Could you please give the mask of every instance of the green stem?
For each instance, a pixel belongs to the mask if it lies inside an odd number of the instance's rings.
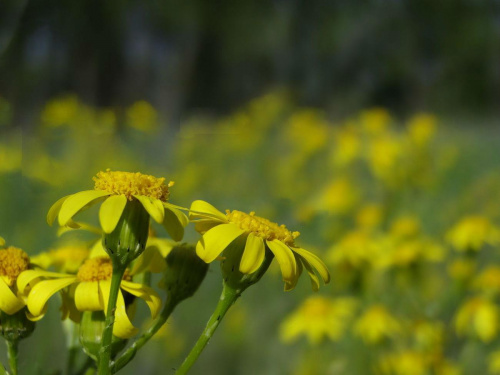
[[[170,295],[167,298],[165,305],[159,317],[155,320],[154,324],[135,341],[112,365],[112,374],[117,372],[124,367],[134,358],[137,353],[158,331],[165,323],[180,300]]]
[[[6,340],[7,344],[8,351],[8,355],[9,363],[12,375],[17,375],[18,373],[18,341],[16,340]]]
[[[190,369],[196,361],[208,343],[226,313],[240,295],[240,293],[224,284],[222,293],[216,308],[209,320],[203,332],[193,348],[175,374],[178,375],[185,375]]]
[[[113,328],[115,320],[115,316],[116,304],[121,283],[126,267],[117,261],[113,263],[113,274],[112,274],[110,291],[106,316],[105,325],[102,337],[101,347],[99,352],[98,369],[98,375],[111,375],[111,370],[110,366],[112,346],[111,346],[113,334]]]

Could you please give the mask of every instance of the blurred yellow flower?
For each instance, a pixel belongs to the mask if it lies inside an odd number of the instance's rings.
[[[333,245],[328,252],[327,259],[332,264],[342,266],[347,266],[358,269],[367,266],[373,265],[380,253],[380,241],[370,233],[361,230],[357,230],[349,233],[340,240],[338,244]]]
[[[435,133],[437,125],[437,119],[434,115],[422,113],[417,115],[413,116],[408,123],[408,132],[410,137],[415,144],[419,146],[424,146],[431,140]]]
[[[498,317],[498,307],[490,301],[481,297],[473,297],[462,304],[455,316],[455,327],[458,335],[469,335],[476,336],[482,341],[486,343],[491,342],[497,335],[499,326]]]
[[[2,237],[0,237],[0,247],[3,247],[5,244],[5,239]]]
[[[500,266],[490,266],[485,269],[475,278],[474,283],[474,287],[477,289],[485,292],[500,293]]]
[[[473,260],[469,259],[457,259],[448,264],[447,269],[448,273],[450,277],[458,281],[465,281],[471,277],[472,277],[475,271],[476,264]]]
[[[4,312],[9,315],[11,315],[22,309],[25,305],[24,299],[20,296],[18,294],[16,282],[20,274],[24,271],[28,270],[30,261],[28,255],[21,249],[14,247],[9,247],[4,249],[0,249],[0,311]]]
[[[13,146],[8,146],[0,143],[0,173],[10,172],[15,171],[21,169],[22,157],[21,145],[12,147]],[[16,141],[12,141],[13,144]]]
[[[292,114],[285,128],[286,136],[291,143],[297,148],[308,154],[319,151],[327,144],[329,132],[329,124],[325,121],[323,112],[312,109],[301,109]]]
[[[496,375],[500,375],[500,350],[496,350],[491,353],[490,354],[488,358],[488,370],[489,374]]]
[[[380,360],[379,367],[382,374],[393,375],[427,375],[429,368],[429,360],[424,354],[413,350],[405,350],[400,352],[386,355]]]
[[[381,205],[377,204],[367,204],[360,209],[357,213],[356,218],[356,222],[359,227],[370,230],[375,228],[381,224],[383,217],[383,209]]]
[[[334,133],[334,145],[331,150],[332,156],[331,156],[334,166],[344,166],[348,165],[360,156],[361,150],[361,140],[354,123],[351,122],[344,125]]]
[[[44,269],[48,269],[49,267],[53,266],[57,272],[67,273],[66,272],[72,273],[76,272],[85,259],[88,257],[90,252],[88,248],[85,244],[77,244],[68,244],[36,255],[31,258],[31,263]]]
[[[376,344],[387,338],[392,338],[401,333],[402,329],[401,323],[394,317],[390,313],[383,305],[374,305],[368,308],[356,322],[354,328],[355,334],[361,337],[366,344]]]
[[[374,176],[387,183],[391,186],[398,183],[401,179],[401,172],[398,166],[399,161],[405,149],[400,139],[392,134],[384,135],[372,140],[369,146],[367,155],[370,168]]]
[[[362,111],[360,115],[360,121],[363,128],[369,135],[378,135],[386,131],[391,122],[391,118],[390,114],[386,109],[380,108],[373,108],[366,110]]]
[[[79,105],[78,98],[74,95],[70,95],[65,97],[54,99],[48,102],[42,112],[41,116],[42,124],[49,127],[57,127],[67,125],[71,125],[75,119],[78,114],[79,109]]]
[[[127,125],[138,130],[146,132],[150,132],[156,129],[158,125],[158,121],[157,119],[158,115],[157,112],[152,105],[145,101],[141,100],[134,103],[131,107],[127,109],[126,113],[127,119]]]
[[[45,314],[47,301],[52,295],[69,286],[74,285],[74,302],[78,311],[103,311],[106,315],[111,284],[112,268],[111,258],[106,257],[99,257],[86,260],[80,267],[76,275],[50,272],[39,270],[28,270],[21,273],[17,280],[17,285],[21,294],[26,295],[27,300],[26,304],[30,313],[37,318]],[[132,324],[127,314],[127,308],[122,290],[144,300],[150,309],[152,319],[156,317],[161,307],[161,299],[155,291],[146,285],[131,282],[132,275],[127,270],[122,280],[115,313],[115,324],[113,328],[113,334],[120,338],[130,338],[139,331]]]
[[[347,328],[347,325],[353,314],[357,304],[356,300],[352,298],[330,298],[322,296],[314,296],[306,299],[299,308],[286,317],[280,328],[280,337],[285,342],[290,342],[295,341],[300,335],[305,335],[311,344],[316,345],[326,338],[333,341],[339,341],[343,336]]]
[[[329,183],[318,195],[313,202],[314,207],[319,210],[324,210],[336,214],[347,214],[356,204],[359,201],[360,195],[359,191],[348,178],[338,178]]]
[[[496,226],[487,218],[480,216],[469,216],[464,218],[457,223],[447,232],[446,237],[447,241],[454,246],[457,251],[465,251],[470,250],[479,251],[486,243],[491,244],[496,244],[500,242],[500,229]]]
[[[404,238],[408,238],[413,237],[419,234],[420,230],[420,222],[417,216],[410,215],[405,215],[407,216],[402,216],[398,218],[391,223],[390,234],[398,239]]]

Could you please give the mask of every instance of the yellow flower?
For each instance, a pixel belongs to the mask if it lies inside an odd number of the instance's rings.
[[[356,221],[358,226],[362,228],[370,230],[375,228],[381,224],[383,217],[383,211],[382,207],[378,204],[368,204],[361,208],[358,212],[356,216]]]
[[[293,341],[302,334],[306,335],[310,343],[314,345],[318,344],[326,337],[333,341],[338,341],[343,337],[348,320],[352,317],[357,302],[351,298],[339,298],[333,299],[321,296],[314,296],[307,298],[299,308],[285,319],[281,325],[281,337],[284,342],[289,342]]]
[[[59,272],[67,272],[72,273],[76,272],[85,259],[89,257],[89,250],[85,244],[71,244],[59,247],[37,255],[31,258],[31,263],[44,269],[47,269],[52,266]]]
[[[21,295],[20,297],[17,292],[16,281],[21,273],[29,269],[29,257],[23,250],[13,247],[9,247],[4,249],[0,249],[0,310],[10,315],[14,314],[25,306],[25,303]]]
[[[0,237],[0,247],[1,247],[5,246],[5,242],[4,238]]]
[[[46,310],[46,304],[49,298],[60,290],[70,286],[74,287],[74,302],[78,311],[102,311],[107,312],[107,306],[111,284],[112,268],[111,258],[106,257],[97,257],[85,261],[80,267],[76,275],[49,272],[41,270],[29,270],[22,273],[17,280],[17,285],[20,292],[27,296],[26,304],[30,313],[36,317],[43,316]],[[119,288],[129,293],[144,300],[150,309],[152,318],[156,318],[161,306],[161,300],[157,293],[150,287],[130,281],[132,276],[130,272],[126,272]],[[128,338],[136,334],[138,330],[132,324],[127,314],[123,292],[120,290],[118,297],[115,315],[115,323],[112,334],[120,338]]]
[[[57,127],[65,125],[69,125],[76,117],[78,113],[79,109],[79,103],[77,97],[73,95],[65,97],[51,100],[46,105],[41,115],[42,122],[45,126],[52,127]]]
[[[448,231],[446,237],[449,243],[450,243],[454,246],[456,250],[461,251],[471,250],[478,251],[482,248],[485,243],[495,244],[500,242],[500,230],[494,225],[487,218],[479,216],[469,216],[464,218]]]
[[[362,338],[365,343],[370,344],[375,344],[386,338],[392,338],[402,331],[401,325],[399,321],[390,314],[384,306],[380,305],[374,305],[365,311],[355,324],[354,328],[354,332]]]
[[[407,216],[402,216],[396,219],[391,225],[390,231],[391,235],[398,239],[403,238],[413,237],[419,234],[420,230],[420,223],[418,218],[414,216],[410,215],[405,215]]]
[[[162,224],[174,240],[178,241],[182,239],[184,232],[184,227],[189,223],[186,215],[180,211],[179,207],[167,202],[170,193],[168,188],[173,185],[173,181],[165,185],[165,179],[139,173],[112,171],[108,170],[104,172],[100,172],[94,177],[95,185],[94,190],[88,190],[64,197],[58,200],[50,209],[47,216],[47,221],[51,225],[57,216],[60,226],[71,226],[75,225],[72,219],[76,214],[99,202],[103,202],[99,212],[100,223],[104,233],[111,233],[118,223],[128,201],[136,200],[140,202],[149,215],[157,222]]]
[[[434,115],[422,113],[411,118],[408,124],[408,132],[410,137],[416,145],[420,146],[424,146],[431,140],[435,133],[436,129],[437,119]]]
[[[478,275],[474,282],[474,287],[479,290],[488,292],[499,293],[500,291],[500,267],[496,266],[489,266]]]
[[[493,351],[495,352],[490,353],[488,360],[488,370],[490,374],[495,375],[500,375],[500,350]]]
[[[382,358],[379,364],[380,369],[382,374],[399,375],[424,375],[428,374],[429,366],[429,361],[424,354],[413,350],[404,350],[404,351],[397,353],[387,355]]]
[[[381,108],[372,108],[361,112],[360,119],[363,128],[368,134],[373,135],[378,135],[382,133],[386,130],[389,125],[391,121],[391,117],[389,112],[385,109]]]
[[[127,118],[127,124],[131,127],[145,132],[149,132],[153,130],[158,126],[157,117],[158,117],[157,112],[152,105],[147,102],[142,100],[134,103],[126,112]]]
[[[457,259],[447,266],[447,271],[450,277],[458,281],[464,281],[468,279],[473,275],[475,271],[476,265],[474,261],[470,259]]]
[[[490,301],[484,298],[478,297],[474,297],[465,302],[458,311],[455,318],[455,327],[458,335],[477,335],[479,339],[486,343],[491,342],[497,335],[499,326],[498,325],[498,307]]]
[[[191,206],[190,217],[196,224],[195,228],[202,235],[202,239],[197,243],[196,251],[199,257],[207,263],[214,261],[237,237],[247,238],[239,267],[239,271],[244,274],[249,274],[258,270],[264,260],[266,249],[270,250],[278,261],[285,284],[285,290],[290,290],[294,288],[302,271],[304,266],[310,276],[314,291],[319,289],[319,280],[314,271],[317,271],[325,283],[330,282],[330,274],[323,262],[315,255],[295,245],[295,239],[299,236],[299,232],[291,232],[284,225],[280,226],[264,218],[258,217],[252,212],[248,214],[237,210],[231,211],[227,210],[225,215],[208,203],[197,199]]]
[[[345,214],[351,210],[359,200],[359,196],[360,194],[358,190],[348,178],[339,178],[334,180],[324,187],[313,203],[314,207],[319,210],[325,210],[337,214]]]
[[[361,230],[357,230],[351,232],[346,235],[328,251],[328,261],[332,264],[343,266],[348,266],[356,269],[360,269],[366,266],[370,266],[377,262],[378,260],[381,249],[378,239],[368,232]]]
[[[344,166],[348,165],[359,157],[361,149],[361,141],[357,130],[353,123],[348,123],[334,134],[335,147],[331,147],[331,158],[335,166]]]

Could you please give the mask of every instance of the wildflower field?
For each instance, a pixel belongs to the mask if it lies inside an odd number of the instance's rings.
[[[97,374],[92,357],[96,357],[93,331],[79,329],[101,314],[100,326],[104,326],[106,279],[95,270],[112,275],[103,238],[110,239],[127,202],[141,202],[151,217],[151,228],[146,227],[147,249],[125,273],[119,286],[112,357],[123,359],[123,374],[175,374],[203,331],[216,306],[232,260],[226,249],[243,237],[247,248],[260,249],[236,262],[243,277],[260,273],[225,314],[215,316],[217,330],[191,369],[191,374],[283,374],[308,375],[351,374],[420,375],[500,374],[500,133],[497,125],[423,113],[400,116],[382,108],[369,108],[342,118],[318,108],[300,107],[286,91],[274,91],[254,99],[224,117],[194,111],[175,123],[146,101],[138,101],[125,108],[94,108],[72,94],[53,98],[23,127],[11,126],[16,114],[6,99],[0,99],[0,322],[5,336],[9,316],[22,312],[25,338],[18,343],[18,374]],[[202,275],[192,291],[188,292],[160,329],[130,361],[118,353],[128,353],[135,340],[149,330],[164,305],[171,286],[187,277],[185,284],[196,283],[197,272]],[[143,203],[141,190],[125,197],[113,193],[128,176],[114,170],[162,177],[149,183],[159,194]],[[171,279],[176,266],[165,261],[173,251],[186,248],[193,252],[192,275]],[[92,196],[70,212],[60,207],[78,192],[92,190]],[[12,255],[23,261],[23,272],[13,276],[6,260]],[[7,345],[0,342],[0,363],[10,372]],[[270,263],[264,256],[264,245],[276,259]],[[218,229],[224,244],[208,235]],[[30,258],[16,254],[21,248]],[[158,202],[161,215],[152,208]],[[112,215],[122,203],[119,216]]]

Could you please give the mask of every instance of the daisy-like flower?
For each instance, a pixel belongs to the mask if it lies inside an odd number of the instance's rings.
[[[16,284],[19,275],[24,271],[28,270],[30,261],[28,255],[21,249],[14,247],[8,247],[4,249],[0,249],[0,310],[9,315],[16,313],[24,307],[25,303],[22,297],[18,295]]]
[[[68,294],[74,295],[74,302],[78,311],[102,311],[106,314],[111,284],[112,268],[112,260],[107,257],[97,257],[86,260],[80,267],[76,275],[55,273],[41,270],[29,270],[22,273],[17,280],[18,291],[28,296],[26,304],[30,313],[36,317],[41,316],[45,313],[47,300],[57,292],[69,286],[75,289]],[[121,282],[116,308],[113,334],[120,338],[129,338],[137,333],[138,329],[133,326],[127,314],[127,308],[122,290],[144,300],[150,309],[152,318],[156,318],[161,306],[161,300],[157,293],[150,287],[137,283],[131,282],[132,276],[127,270]]]
[[[285,285],[286,292],[294,288],[304,266],[310,276],[314,291],[319,289],[319,280],[316,271],[327,284],[330,280],[330,274],[324,263],[315,255],[295,245],[295,239],[299,236],[299,232],[291,232],[283,225],[279,225],[268,220],[257,216],[252,212],[248,214],[236,210],[228,211],[224,214],[208,203],[197,199],[191,206],[190,218],[195,224],[196,230],[202,235],[202,239],[197,243],[196,251],[199,257],[207,263],[214,261],[232,242],[241,237],[245,239],[243,252],[239,266],[239,271],[244,274],[250,274],[256,272],[263,263],[267,249],[273,253],[279,264]]]
[[[116,227],[123,213],[128,202],[138,201],[155,221],[162,224],[174,240],[178,241],[182,239],[184,232],[184,227],[189,223],[186,215],[180,211],[179,207],[167,202],[170,194],[169,189],[174,183],[165,184],[165,178],[157,178],[146,174],[115,171],[108,170],[99,172],[93,179],[95,183],[94,190],[82,191],[59,199],[50,209],[46,218],[50,226],[57,217],[60,226],[74,226],[73,216],[95,204],[102,202],[99,213],[100,223],[104,233],[110,234]]]
[[[72,273],[76,272],[85,259],[88,258],[90,252],[87,246],[83,243],[76,243],[74,244],[69,244],[58,247],[31,257],[31,263],[44,269],[49,269],[49,267],[54,267],[56,271],[66,273],[64,272]]]

